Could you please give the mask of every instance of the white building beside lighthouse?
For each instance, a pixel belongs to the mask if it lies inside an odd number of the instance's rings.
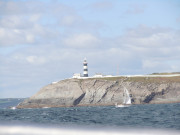
[[[88,66],[87,59],[85,57],[83,64],[83,77],[88,77]]]

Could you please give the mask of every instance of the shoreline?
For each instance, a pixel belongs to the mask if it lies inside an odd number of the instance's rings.
[[[68,107],[66,108],[75,107],[96,107],[100,106],[98,107],[109,106],[115,106],[115,104],[82,104],[84,105],[80,104],[75,106],[70,105],[66,105],[52,106],[54,105],[50,106],[46,105],[42,106],[44,105],[34,106],[20,107],[16,106],[16,109],[32,109],[47,108],[64,108]],[[175,101],[173,102],[168,102],[154,103],[146,103],[138,104],[134,103],[136,104],[131,104],[131,106],[136,105],[146,105],[161,104],[176,104],[180,103],[179,101]]]

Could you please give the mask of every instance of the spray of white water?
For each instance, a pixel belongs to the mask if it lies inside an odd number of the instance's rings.
[[[108,128],[94,129],[90,128],[88,129],[78,128],[74,129],[68,128],[53,128],[41,127],[27,126],[22,126],[18,125],[20,126],[0,126],[0,135],[93,135],[91,134],[98,135],[158,135],[167,135],[171,134],[175,135],[179,135],[179,131],[169,130],[162,130],[144,129],[116,129],[112,128],[106,129]]]
[[[124,93],[125,95],[124,99],[123,104],[131,104],[131,98],[129,93],[126,87],[124,87]]]

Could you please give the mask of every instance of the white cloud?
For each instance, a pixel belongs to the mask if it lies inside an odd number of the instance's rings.
[[[72,26],[76,26],[82,24],[84,20],[79,16],[75,14],[70,14],[72,15],[67,15],[62,17],[59,19],[60,23],[60,25],[67,27]]]
[[[27,34],[26,37],[27,42],[32,43],[35,41],[35,38],[33,34]]]
[[[89,48],[97,46],[100,42],[100,39],[99,39],[93,35],[88,33],[85,33],[81,34],[77,34],[73,35],[70,37],[65,38],[64,40],[64,44],[71,47],[84,48]]]
[[[179,65],[178,60],[165,60],[167,59],[160,60],[153,58],[155,59],[148,58],[150,59],[143,60],[142,63],[142,70],[147,71],[152,71],[148,73],[159,72],[176,72],[180,71],[180,67],[179,69],[180,63]]]
[[[30,21],[33,22],[38,22],[42,15],[39,13],[37,14],[32,14],[29,18]]]
[[[176,30],[164,28],[158,27],[149,27],[142,25],[141,25],[134,29],[131,29],[127,30],[127,31],[123,36],[119,37],[118,42],[127,47],[127,46],[133,48],[131,49],[136,49],[141,48],[145,50],[146,49],[150,50],[152,49],[157,50],[161,48],[163,49],[166,48],[166,49],[168,48],[171,50],[175,48],[171,48],[172,46],[177,47],[179,46],[180,38],[180,33]],[[170,51],[165,51],[168,52]]]
[[[46,3],[39,1],[9,1],[3,0],[2,2],[1,0],[0,7],[0,16],[1,14],[4,15],[24,15],[38,13],[46,13],[47,9],[48,10]]]
[[[96,10],[106,10],[114,8],[113,7],[113,3],[108,1],[105,1],[101,2],[97,2],[92,4],[91,7]]]
[[[46,61],[46,59],[42,57],[33,56],[29,56],[26,58],[27,62],[28,62],[32,64],[44,64]]]
[[[179,51],[180,35],[178,30],[170,29],[171,28],[154,27],[150,27],[143,25],[141,25],[136,28],[132,29],[128,29],[125,34],[116,39],[117,40],[117,44],[119,44],[119,47],[125,51],[129,52],[132,56],[129,60],[129,62],[135,63],[139,61],[141,61],[139,69],[146,73],[159,72],[176,71],[178,70],[177,65],[178,62],[180,58]],[[126,57],[128,56],[124,56],[122,57]]]
[[[179,16],[176,20],[177,23],[180,23],[180,18]]]
[[[150,68],[148,69],[153,69],[158,67],[163,66],[161,62],[153,60],[154,61],[150,60],[143,60],[143,61],[142,65],[143,63],[142,67],[145,69]]]
[[[73,16],[65,16],[64,18],[63,16],[62,23],[63,24],[68,25],[72,25],[75,21],[77,19]]]
[[[17,16],[13,15],[14,16],[6,16],[1,19],[0,22],[1,27],[15,28],[20,27],[21,27],[22,23],[21,20],[22,22],[22,17],[21,16]]]
[[[144,13],[146,6],[142,4],[141,5],[133,4],[134,5],[129,5],[129,9],[125,12],[128,14],[140,14]]]
[[[12,29],[8,29],[0,27],[0,46],[15,45],[19,43],[19,44],[26,43],[26,39],[25,39],[23,30]]]
[[[24,17],[26,16],[18,16],[12,15],[14,16],[9,16],[1,19],[0,24],[0,46],[10,46],[19,44],[34,44],[46,42],[50,42],[53,40],[57,40],[57,37],[59,34],[58,30],[54,28],[48,27],[45,26],[40,23],[38,18],[40,17],[35,15]]]
[[[92,35],[86,33],[96,33],[100,25],[96,26],[96,23],[87,22],[80,16],[78,14],[73,8],[62,4],[58,2],[50,2],[50,4],[44,2],[36,1],[38,2],[30,1],[25,2],[19,1],[14,2],[14,1],[7,2],[3,1],[0,6],[0,13],[3,13],[0,20],[0,46],[8,46],[28,44],[39,44],[57,42],[57,41],[61,42],[61,40],[65,41],[69,45],[75,45],[70,41],[62,39],[64,35],[75,35],[71,38],[77,38],[81,40],[79,43],[76,39],[71,39],[82,46],[87,46],[81,43],[89,44],[90,43],[94,44],[98,39]],[[76,31],[85,33],[85,35],[78,35]]]

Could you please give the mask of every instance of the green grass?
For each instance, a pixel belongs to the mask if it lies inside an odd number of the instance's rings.
[[[130,82],[140,82],[144,84],[153,83],[174,83],[172,82],[176,83],[180,83],[180,76],[166,77],[147,77],[143,76],[133,77],[127,77],[122,76],[118,77],[110,77],[96,78],[80,79],[76,79],[80,82],[78,83],[81,83],[86,80],[103,80],[112,81],[116,81],[121,82],[119,81]]]
[[[169,75],[180,74],[180,72],[173,72],[171,73],[153,73],[149,75]]]
[[[128,77],[127,80],[124,81],[135,82],[141,82],[146,84],[149,83],[171,83],[169,82],[173,83],[172,82],[180,83],[180,76],[177,76],[173,77]]]
[[[176,76],[172,77],[113,77],[97,78],[89,78],[90,80],[95,79],[100,80],[115,81],[121,81],[123,80],[125,82],[139,82],[147,84],[148,83],[171,83],[173,82],[180,83],[180,76]],[[81,81],[83,81],[82,79]]]

